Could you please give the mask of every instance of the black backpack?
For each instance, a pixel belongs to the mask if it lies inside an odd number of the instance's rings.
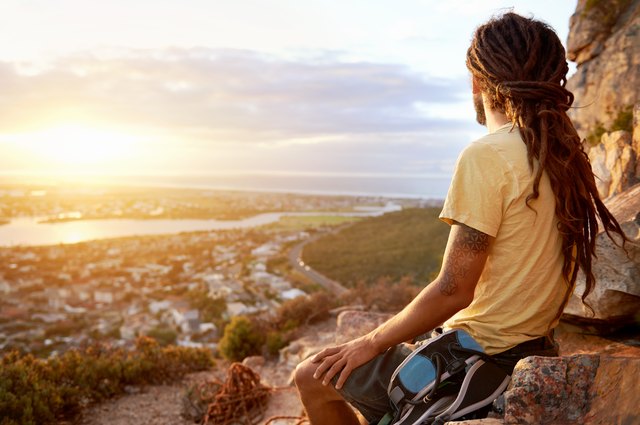
[[[418,346],[395,370],[388,387],[388,392],[394,411],[383,418],[378,425],[435,425],[459,418],[490,405],[507,387],[510,381],[510,375],[483,352],[482,347],[464,330],[450,330]]]

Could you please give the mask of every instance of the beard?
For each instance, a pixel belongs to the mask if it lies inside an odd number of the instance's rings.
[[[474,106],[476,113],[476,118],[477,122],[481,125],[486,126],[486,116],[482,96],[480,93],[473,95],[473,100]]]

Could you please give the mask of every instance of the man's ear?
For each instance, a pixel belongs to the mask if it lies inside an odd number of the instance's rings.
[[[475,76],[472,76],[472,93],[475,94],[480,94],[481,92],[480,85]]]

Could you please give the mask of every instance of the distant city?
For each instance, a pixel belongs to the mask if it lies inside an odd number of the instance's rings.
[[[288,264],[288,255],[293,246],[313,234],[329,230],[332,224],[347,222],[358,217],[332,216],[335,212],[384,211],[391,201],[380,197],[321,196],[175,189],[91,188],[53,188],[8,186],[0,188],[0,218],[9,223],[16,218],[38,217],[55,226],[63,222],[92,219],[222,218],[233,219],[274,211],[315,211],[313,216],[283,218],[274,223],[255,227],[102,239],[79,243],[42,246],[0,247],[0,352],[16,349],[45,357],[57,354],[93,341],[108,341],[117,346],[130,346],[138,335],[150,335],[166,343],[214,348],[220,336],[222,324],[233,316],[271,311],[286,300],[305,295],[315,284]],[[438,205],[438,200],[394,199],[396,207]]]

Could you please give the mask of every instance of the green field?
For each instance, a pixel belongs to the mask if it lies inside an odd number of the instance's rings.
[[[284,216],[276,223],[267,225],[268,228],[280,231],[298,230],[300,231],[310,229],[314,229],[325,226],[335,226],[357,221],[362,220],[362,217],[341,216],[331,215],[315,215],[313,216]]]
[[[423,285],[432,279],[439,270],[450,227],[438,219],[439,208],[413,208],[362,220],[335,234],[329,234],[305,246],[302,259],[313,268],[347,286],[352,286],[360,280],[371,283],[384,276],[396,279],[406,276],[411,276],[417,284]]]

